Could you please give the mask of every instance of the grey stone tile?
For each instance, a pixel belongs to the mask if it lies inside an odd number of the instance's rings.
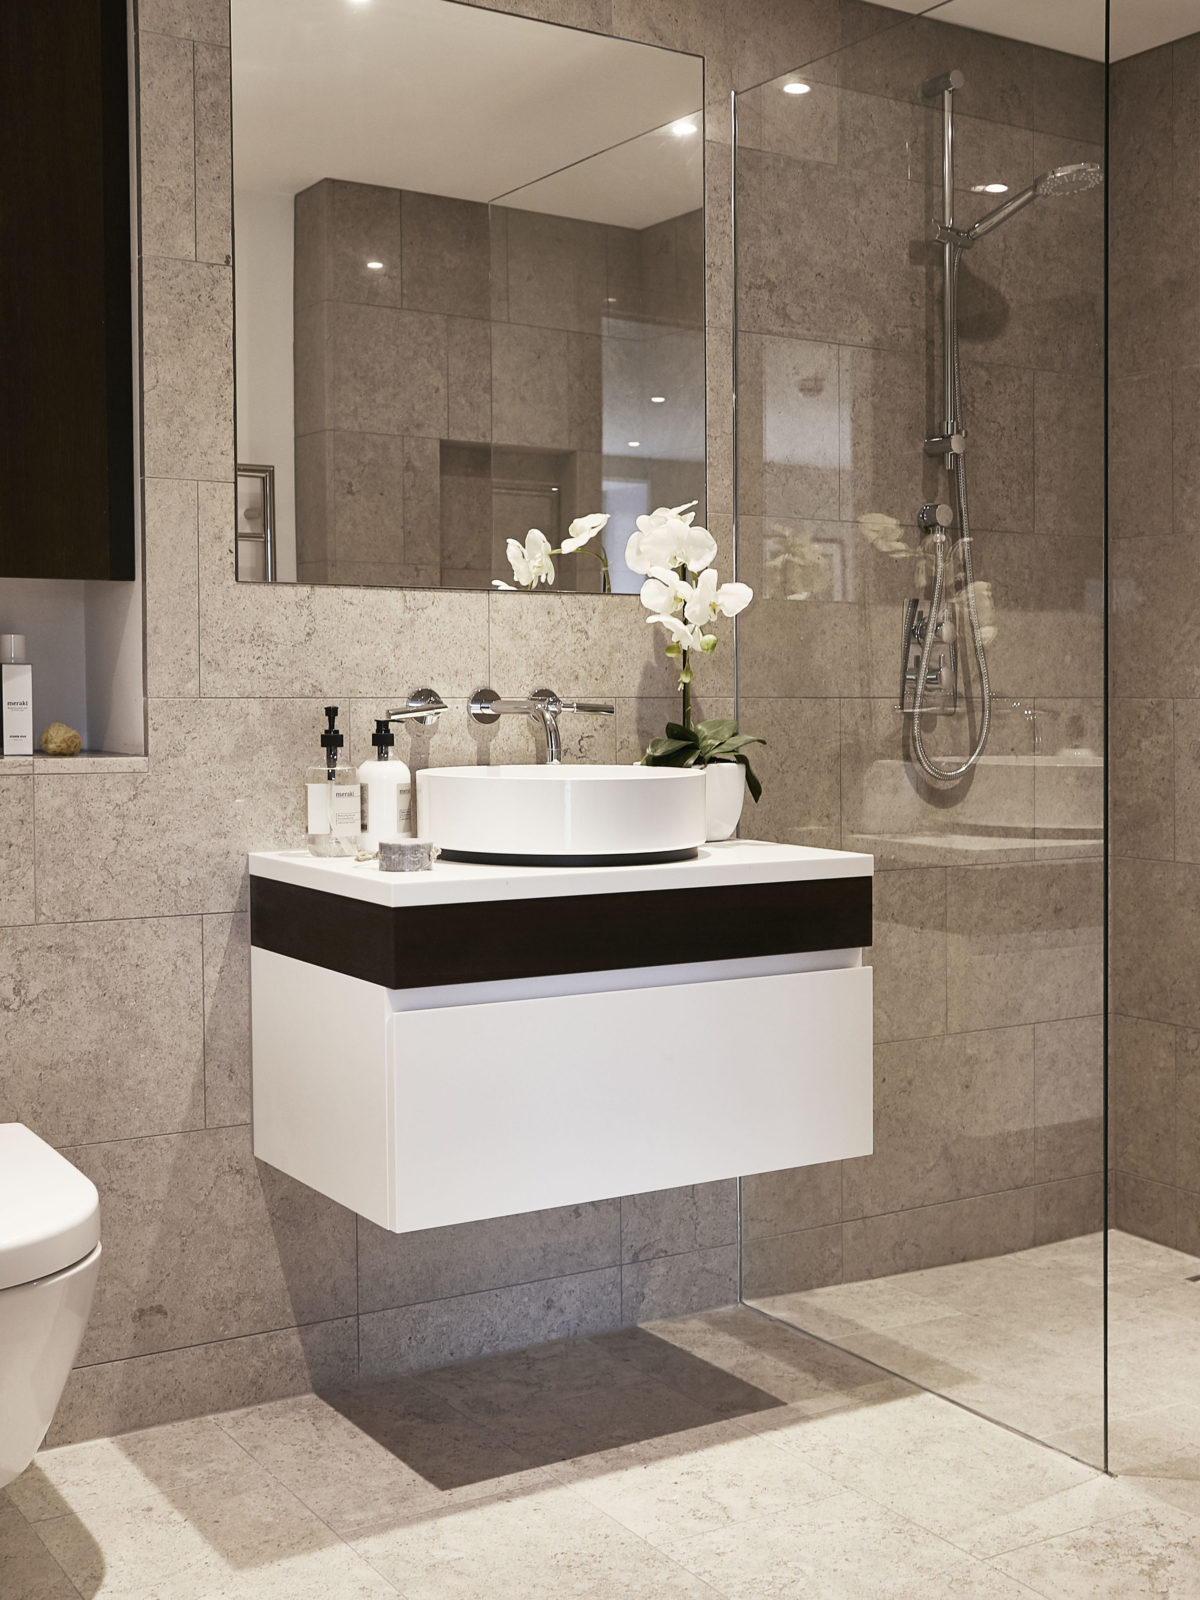
[[[595,1594],[599,1583],[610,1600],[636,1600],[650,1592],[667,1600],[709,1600],[710,1587],[563,1484],[532,1495],[503,1494],[463,1509],[453,1521],[418,1519],[356,1539],[355,1546],[383,1576],[421,1596],[470,1597],[484,1592],[496,1600],[563,1600]]]
[[[420,1304],[520,1284],[566,1277],[620,1262],[620,1202],[610,1200],[395,1235],[360,1218],[358,1222],[359,1309],[365,1313]]]
[[[1034,1048],[1032,1028],[1008,1028],[876,1046],[875,1154],[843,1162],[843,1205],[846,1218],[862,1217],[1018,1187],[1034,1181]]]
[[[205,1123],[209,1127],[248,1123],[251,1115],[250,966],[249,914],[243,913],[209,915],[203,918],[204,1037],[204,1087]]]
[[[620,1201],[621,1261],[628,1263],[698,1251],[736,1242],[738,1230],[736,1180],[728,1180],[628,1196]]]
[[[34,784],[32,775],[0,777],[0,920],[0,925],[32,923],[35,919],[34,834]]]
[[[1116,859],[1111,870],[1112,944],[1115,956],[1112,972],[1112,1007],[1118,1013],[1191,1028],[1200,1026],[1200,1009],[1190,957],[1200,936],[1200,870],[1195,864]]]
[[[1109,1101],[1113,1163],[1120,1172],[1163,1184],[1176,1183],[1176,1030],[1170,1026],[1116,1014],[1110,1021]]]
[[[527,448],[570,449],[571,383],[571,338],[560,330],[493,323],[491,335],[493,437],[496,443],[521,445]]]
[[[229,265],[232,259],[231,214],[232,196],[230,51],[200,43],[195,46],[195,151],[196,221],[195,253],[198,260]]]
[[[1117,1171],[1114,1182],[1112,1215],[1115,1225],[1124,1231],[1173,1249],[1177,1240],[1177,1191],[1172,1187]]]
[[[1176,1181],[1182,1189],[1200,1194],[1200,1036],[1190,1030],[1181,1030],[1176,1034],[1175,1051],[1175,1169]]]
[[[596,334],[601,331],[601,319],[607,311],[606,230],[602,225],[532,211],[504,208],[507,239],[507,319],[514,324]]]
[[[325,425],[331,428],[372,433],[445,436],[447,416],[446,361],[446,325],[442,317],[384,306],[328,301],[325,306]],[[297,430],[302,431],[298,405]]]
[[[1039,371],[1034,374],[1034,528],[1037,533],[1054,538],[1069,536],[1101,540],[1104,523],[1104,457],[1105,436],[1102,383],[1081,380],[1078,374]]]
[[[144,488],[145,496],[146,687],[150,696],[187,696],[199,693],[198,543],[197,488],[194,482],[147,478]]]
[[[744,1241],[742,1257],[742,1296],[750,1301],[761,1297],[809,1290],[841,1282],[843,1270],[841,1226],[836,1224],[766,1238]]]
[[[753,680],[742,677],[743,696],[739,705],[739,726],[743,732],[765,738],[766,745],[749,747],[746,752],[763,787],[762,800],[756,804],[749,797],[743,813],[743,835],[825,848],[836,848],[841,844],[840,811],[839,709],[833,700],[755,698]]]
[[[946,1031],[946,886],[944,870],[936,868],[877,872],[873,888],[873,944],[869,956],[874,973],[875,1037],[878,1042],[935,1035]]]
[[[1031,1247],[1035,1237],[1035,1189],[1027,1188],[996,1194],[984,1195],[845,1223],[843,1228],[844,1278],[848,1282],[955,1262],[979,1259]]]
[[[651,1321],[657,1318],[685,1315],[735,1302],[738,1296],[738,1249],[735,1243],[700,1250],[682,1255],[663,1256],[626,1264],[622,1270],[622,1323]]]
[[[216,1419],[235,1441],[321,1517],[341,1537],[346,1539],[418,1515],[434,1517],[503,1491],[534,1492],[555,1483],[545,1472],[523,1470],[523,1459],[489,1431],[469,1421],[446,1400],[408,1379],[263,1404]]]
[[[1113,538],[1168,536],[1172,530],[1172,483],[1166,472],[1144,473],[1139,465],[1163,450],[1172,428],[1172,399],[1170,387],[1156,375],[1127,376],[1118,376],[1112,384],[1109,409],[1110,474],[1109,479],[1109,518]]]
[[[350,1317],[244,1337],[220,1338],[200,1345],[112,1362],[74,1368],[47,1441],[52,1447],[306,1392],[312,1388],[332,1388],[353,1381],[357,1372],[357,1323]]]
[[[1104,1180],[1101,1172],[1091,1174],[1038,1185],[1036,1189],[1035,1240],[1039,1246],[1098,1232],[1104,1224]]]
[[[138,10],[138,22],[141,33],[152,32],[199,40],[212,44],[229,46],[229,7],[225,0],[141,0]]]
[[[1156,682],[1169,685],[1176,696],[1186,699],[1200,698],[1200,623],[1192,599],[1200,582],[1200,546],[1195,539],[1148,538],[1135,540],[1114,540],[1110,547],[1112,610],[1110,629],[1111,694],[1116,698],[1136,699],[1145,696],[1146,680],[1140,663],[1148,655],[1157,662]]]
[[[20,1120],[57,1146],[197,1128],[203,1124],[203,1062],[200,1003],[200,927],[196,918],[171,917],[146,921],[46,924],[0,933],[0,1004],[6,1068],[0,1094],[0,1120]],[[77,795],[82,786],[64,785]]]
[[[738,620],[738,640],[741,681],[748,695],[763,696],[768,689],[788,700],[831,698],[864,692],[866,671],[861,608],[848,602],[810,598],[800,594],[794,599],[759,598]],[[742,573],[739,559],[739,574],[753,586],[754,578]]]
[[[299,846],[304,839],[302,766],[322,721],[320,704],[315,701],[209,700],[151,701],[149,707],[151,770],[147,774],[91,775],[86,785],[37,774],[39,917],[50,922],[89,918],[166,916],[245,909],[247,850]],[[82,829],[90,844],[86,858],[73,853]],[[228,831],[213,830],[215,816],[227,818]],[[162,829],[170,829],[170,850],[161,848]]]
[[[375,432],[331,431],[324,434],[326,483],[324,487],[325,537],[331,560],[339,562],[376,562],[394,567],[398,574],[409,559],[405,505],[406,440],[402,436]]]
[[[947,874],[948,986],[948,1026],[952,1032],[1097,1014],[1100,1010],[1103,967],[1101,867],[1099,861],[1070,861],[950,869]],[[978,982],[981,973],[988,973],[988,983]]]
[[[635,597],[606,597],[546,593],[525,595],[496,593],[490,596],[490,669],[494,685],[505,693],[521,692],[545,683],[564,696],[673,696],[678,674],[662,654],[661,630],[647,627],[646,614]],[[731,692],[732,631],[725,631],[723,648],[696,669],[697,687],[717,696]]]
[[[488,678],[488,595],[387,589],[368,596],[338,589],[292,585],[271,588],[234,582],[231,528],[232,490],[206,485],[201,490],[201,673],[205,695],[242,695],[250,685],[256,694],[289,696],[299,684],[309,684],[318,698],[334,694],[389,697],[395,705],[415,687],[432,684],[444,697],[466,698]],[[554,655],[547,678],[557,688],[567,656]]]
[[[227,1128],[75,1147],[67,1153],[100,1189],[106,1259],[80,1356],[86,1365],[348,1316],[355,1310],[353,1214],[253,1158],[248,1128]]]
[[[3,1576],[6,1600],[77,1600],[78,1590],[30,1525],[13,1504],[0,1500],[0,1572]]]
[[[847,521],[880,514],[896,518],[906,528],[911,522],[914,508],[922,503],[923,456],[912,444],[926,432],[922,355],[918,353],[842,348],[839,361],[841,484],[840,516]],[[980,526],[1001,526],[984,520]]]
[[[468,442],[490,442],[492,434],[491,393],[491,330],[486,320],[450,316],[447,320],[448,401],[448,434],[452,439]]]
[[[141,155],[140,170],[142,201],[142,251],[146,256],[193,260],[196,254],[193,83],[193,45],[190,39],[164,36],[149,32],[143,35],[140,46],[139,91]]]
[[[1098,1015],[1037,1024],[1034,1028],[1036,1153],[1036,1171],[1039,1181],[1073,1178],[1101,1171],[1103,1166],[1104,1052],[1102,1017]]]
[[[1115,854],[1172,860],[1175,841],[1175,738],[1173,705],[1170,700],[1112,699],[1109,705],[1109,760],[1111,848]]]
[[[399,1376],[541,1342],[607,1331],[620,1323],[620,1268],[612,1267],[540,1282],[495,1289],[426,1304],[369,1313],[359,1318],[361,1376],[366,1379]]]
[[[490,309],[490,254],[488,208],[486,204],[405,190],[401,202],[401,222],[403,241],[403,304],[410,309],[471,317],[487,317]]]
[[[744,1241],[774,1237],[842,1221],[842,1175],[840,1162],[827,1162],[809,1166],[746,1176],[741,1181],[742,1217],[742,1236]]]
[[[1200,1559],[1196,1551],[1196,1518],[1162,1505],[1066,1532],[993,1557],[995,1565],[1038,1593],[1058,1596],[1087,1595],[1097,1600],[1120,1600],[1139,1591],[1153,1593],[1150,1582],[1163,1594],[1183,1594],[1200,1582]]]
[[[199,262],[148,260],[143,263],[143,372],[144,470],[147,477],[232,481],[234,461],[232,312],[231,274],[228,268]]]
[[[400,190],[381,186],[325,179],[296,196],[296,303],[299,308],[323,300],[396,308],[403,304],[403,237],[401,216],[402,198]],[[379,268],[368,267],[368,261],[382,262]]]
[[[1200,860],[1200,701],[1183,699],[1174,701],[1173,739],[1174,765],[1173,797],[1174,801],[1174,855],[1177,860],[1193,862]]]

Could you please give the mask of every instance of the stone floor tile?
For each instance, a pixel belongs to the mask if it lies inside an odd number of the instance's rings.
[[[0,1594],[7,1600],[78,1600],[78,1592],[64,1571],[40,1539],[32,1526],[0,1490]]]
[[[992,1565],[1025,1584],[1047,1600],[1149,1600],[1154,1597],[1183,1600],[1200,1593],[1200,1521],[1167,1505],[1145,1507],[1124,1517],[1071,1530],[996,1556]]]

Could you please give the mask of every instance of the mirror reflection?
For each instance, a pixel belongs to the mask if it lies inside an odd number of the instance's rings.
[[[592,592],[636,592],[642,580],[621,559],[636,516],[654,508],[704,497],[704,259],[702,65],[700,58],[438,0],[232,0],[238,469],[252,483],[270,472],[272,562],[239,531],[240,579],[486,589],[496,582]],[[555,556],[529,565],[530,529]]]

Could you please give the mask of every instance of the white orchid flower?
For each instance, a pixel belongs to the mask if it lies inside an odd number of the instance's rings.
[[[551,557],[552,549],[550,542],[542,532],[536,528],[529,530],[524,544],[511,537],[507,542],[506,550],[517,585],[523,588],[532,589],[539,583],[553,583],[555,572]]]
[[[628,542],[625,554],[626,565],[634,572],[647,575],[654,567],[676,568],[683,567],[693,572],[700,572],[709,566],[717,552],[717,543],[706,528],[692,526],[692,514],[680,515],[676,513],[687,508],[663,509],[637,519],[637,529]]]
[[[747,607],[753,598],[753,591],[748,585],[738,582],[719,584],[717,572],[710,568],[700,574],[694,592],[685,605],[685,616],[689,624],[697,626],[710,622],[720,615],[732,618]]]
[[[604,529],[610,519],[609,514],[593,514],[574,519],[569,526],[568,533],[569,537],[563,540],[560,553],[569,554],[585,545],[600,532]]]
[[[641,602],[646,609],[659,615],[669,615],[680,611],[691,599],[695,592],[691,584],[680,578],[677,572],[670,568],[656,566],[651,569],[650,574],[640,592]]]
[[[680,618],[664,613],[658,613],[646,619],[651,624],[660,623],[670,632],[672,643],[684,651],[698,650],[709,654],[717,642],[713,636],[704,634],[699,626],[690,626]]]

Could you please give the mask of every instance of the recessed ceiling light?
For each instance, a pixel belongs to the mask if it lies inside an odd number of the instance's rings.
[[[688,119],[682,119],[671,124],[671,130],[677,137],[684,137],[694,134],[698,131],[695,123]]]
[[[369,270],[383,270],[385,264],[381,261],[375,260],[370,260],[365,264]]]
[[[1008,192],[1008,185],[1001,183],[986,183],[971,186],[971,191],[976,193],[999,194]]]
[[[650,403],[657,404],[661,404],[666,402],[666,397],[659,395],[650,397]]]
[[[783,85],[783,92],[792,95],[803,95],[811,92],[811,85],[805,82],[797,81],[790,81]]]
[[[628,441],[628,447],[633,449],[640,448],[640,441]]]
[[[617,297],[613,296],[608,296],[605,302],[610,305],[614,305],[618,303]]]

